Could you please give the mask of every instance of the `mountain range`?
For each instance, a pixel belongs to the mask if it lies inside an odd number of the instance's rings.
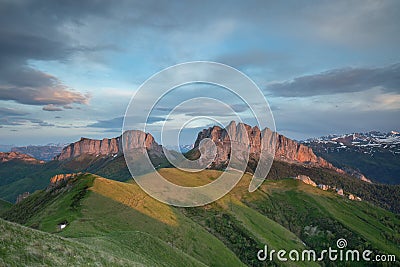
[[[165,157],[163,150],[150,133],[132,130],[119,137],[99,140],[83,138],[64,147],[60,153],[50,161],[44,162],[16,152],[3,153],[0,165],[0,197],[10,202],[0,201],[0,227],[3,233],[0,238],[0,243],[7,245],[1,264],[14,265],[25,261],[27,265],[80,265],[84,264],[122,266],[240,266],[291,265],[291,263],[273,262],[265,263],[257,260],[256,254],[265,244],[274,249],[313,249],[319,252],[343,238],[347,240],[349,249],[370,250],[377,254],[382,253],[394,255],[399,259],[400,233],[400,186],[371,183],[356,177],[350,170],[332,163],[316,153],[309,143],[299,143],[280,134],[239,123],[231,122],[226,129],[216,126],[200,131],[194,145],[184,156],[190,159],[198,158],[202,141],[209,138],[216,144],[216,157],[208,168],[200,172],[188,173],[173,167]],[[147,151],[154,166],[168,181],[185,186],[200,186],[214,181],[225,169],[231,157],[230,143],[235,141],[239,148],[247,137],[249,143],[250,157],[247,172],[231,192],[216,202],[198,208],[176,208],[159,202],[147,195],[132,179],[126,164],[122,146],[143,153]],[[276,155],[267,178],[257,191],[248,193],[248,186],[261,152],[270,142],[272,135],[276,140],[275,149]],[[330,265],[329,261],[317,262],[296,262],[296,266]],[[142,179],[146,178],[147,173],[142,173]]]
[[[45,145],[34,145],[22,146],[16,147],[18,146],[12,146],[9,151],[16,152],[26,154],[40,160],[49,161],[51,160],[60,153],[65,146],[65,144],[49,144]]]
[[[393,131],[385,133],[373,131],[365,133],[356,133],[340,135],[332,135],[315,138],[304,141],[302,143],[312,148],[316,155],[324,158],[338,167],[351,172],[353,170],[363,174],[369,178],[376,182],[388,184],[400,184],[400,133]]]

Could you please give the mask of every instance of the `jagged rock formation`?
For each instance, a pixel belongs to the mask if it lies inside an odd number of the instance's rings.
[[[65,184],[70,180],[82,174],[81,172],[78,173],[59,174],[58,174],[50,178],[50,182],[46,190],[49,191],[55,188]]]
[[[309,177],[305,175],[299,175],[294,178],[298,180],[299,180],[306,184],[310,185],[314,187],[317,187],[317,184]]]
[[[64,182],[68,181],[69,179],[74,178],[82,173],[71,173],[69,174],[58,174],[54,176],[50,179],[50,185],[57,186]]]
[[[13,160],[18,160],[30,163],[42,164],[45,163],[45,162],[41,160],[37,160],[37,159],[28,155],[17,152],[0,152],[0,162],[7,162]]]
[[[57,160],[65,160],[74,158],[83,155],[103,155],[101,156],[110,155],[119,155],[123,153],[122,144],[122,136],[117,137],[109,139],[105,138],[101,140],[97,140],[85,138],[81,138],[80,140],[65,147],[63,149],[59,155],[54,158]],[[136,130],[124,132],[125,144],[129,149],[142,150],[146,149],[152,153],[157,154],[162,154],[162,147],[155,142],[154,138],[151,134]]]
[[[210,138],[217,146],[217,156],[215,160],[216,165],[226,163],[229,159],[231,152],[231,142],[235,142],[243,147],[243,149],[247,149],[247,144],[249,145],[251,157],[257,158],[260,154],[261,150],[271,150],[272,145],[276,139],[275,148],[275,159],[293,163],[304,163],[332,169],[342,173],[343,171],[334,167],[334,166],[322,158],[316,156],[311,148],[290,139],[282,135],[273,132],[267,128],[261,131],[257,126],[252,127],[243,123],[236,124],[233,120],[225,129],[218,126],[211,127],[203,130],[199,133],[194,146],[195,148],[199,147],[201,141],[206,138]]]
[[[59,155],[54,159],[60,160],[64,160],[74,158],[84,154],[95,155],[105,155],[118,154],[122,151],[120,137],[116,137],[118,138],[113,138],[109,139],[105,138],[102,140],[97,140],[85,138],[81,138],[80,140],[65,147],[63,149]]]

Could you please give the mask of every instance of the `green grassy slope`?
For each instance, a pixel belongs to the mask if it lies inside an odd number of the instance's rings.
[[[0,214],[6,211],[12,207],[12,203],[5,201],[1,199],[0,200]]]
[[[0,198],[4,199],[10,202],[15,202],[17,196],[24,192],[28,192],[32,193],[36,190],[44,188],[47,184],[49,179],[55,174],[76,172],[80,171],[94,173],[113,180],[122,181],[128,181],[131,177],[123,156],[114,157],[99,157],[84,155],[72,160],[60,162],[56,161],[52,161],[45,164],[29,164],[17,161],[13,161],[0,164]],[[315,182],[339,187],[358,196],[367,201],[396,213],[400,213],[400,185],[369,184],[350,176],[337,173],[331,170],[321,168],[311,167],[277,161],[274,162],[268,175],[268,179],[275,180],[304,174],[310,176]],[[159,168],[166,165],[162,158],[158,159],[154,159],[156,166],[160,164]],[[257,163],[251,161],[249,165],[249,169],[254,169]]]
[[[138,249],[133,244],[140,244],[140,249],[147,257],[161,263],[165,262],[167,266],[184,266],[199,265],[201,261],[209,265],[224,266],[241,266],[240,260],[221,242],[198,225],[175,210],[154,200],[141,191],[137,185],[122,183],[87,174],[79,177],[68,191],[62,191],[58,193],[41,191],[37,192],[17,205],[10,211],[4,215],[5,218],[14,221],[49,232],[56,233],[65,237],[74,238],[82,242],[95,244],[106,249],[115,247],[120,255],[128,255]],[[63,231],[57,230],[57,225],[64,220],[70,223]]]
[[[364,200],[380,207],[400,214],[400,185],[369,184],[351,176],[340,174],[332,170],[314,167],[310,167],[278,161],[275,160],[267,177],[272,180],[278,180],[283,178],[294,177],[300,174],[307,175],[318,184],[324,184],[337,187],[354,194],[360,197]]]
[[[269,181],[263,184],[259,191],[263,193],[261,197],[250,196],[242,201],[284,226],[303,240],[309,246],[319,250],[326,248],[328,244],[333,245],[337,239],[344,238],[348,241],[349,247],[360,250],[370,249],[378,253],[390,253],[400,257],[400,216],[364,202],[352,201],[333,193],[320,190],[295,180]]]
[[[110,250],[114,256],[136,261],[139,256],[146,264],[167,263],[171,266],[187,266],[201,264],[212,266],[263,266],[256,259],[256,252],[265,244],[274,249],[297,249],[312,248],[318,251],[335,245],[338,238],[345,238],[352,249],[369,249],[377,253],[386,253],[395,254],[399,259],[400,233],[400,216],[364,202],[351,201],[333,193],[320,190],[292,179],[272,180],[267,181],[255,193],[249,193],[247,189],[251,176],[245,175],[235,188],[227,195],[214,203],[198,208],[174,208],[156,201],[144,193],[134,182],[124,183],[106,179],[95,175],[86,174],[71,182],[69,186],[49,191],[39,191],[4,213],[5,218],[90,245],[94,245],[101,250]],[[212,170],[182,175],[181,171],[170,168],[160,170],[161,174],[172,182],[195,186],[214,180],[221,172]],[[66,220],[69,225],[63,230],[57,229],[57,224]]]
[[[137,255],[136,260],[128,260],[124,258],[114,256],[108,251],[104,250],[100,250],[98,246],[91,246],[57,236],[42,232],[0,219],[0,266],[80,266],[84,265],[89,266],[144,266],[143,262]]]

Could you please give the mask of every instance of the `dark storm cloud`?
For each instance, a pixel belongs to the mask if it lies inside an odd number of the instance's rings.
[[[65,61],[73,54],[79,52],[86,52],[116,48],[106,45],[88,47],[75,44],[62,29],[65,23],[80,24],[82,19],[91,14],[106,14],[111,2],[107,1],[103,3],[96,1],[31,1],[2,1],[0,12],[0,22],[2,26],[0,30],[0,100],[13,100],[19,103],[34,105],[64,105],[73,103],[82,104],[87,103],[88,96],[72,90],[62,83],[58,78],[36,69],[29,65],[29,60],[50,60]]]
[[[365,91],[375,87],[379,87],[385,92],[400,93],[400,63],[380,68],[349,68],[337,69],[313,75],[304,76],[298,77],[290,81],[286,81],[281,83],[277,83],[267,86],[266,91],[274,96],[293,97],[304,97],[322,95],[327,95],[344,93]]]

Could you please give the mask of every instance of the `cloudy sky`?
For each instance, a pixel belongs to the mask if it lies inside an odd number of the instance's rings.
[[[172,65],[189,61],[216,61],[235,67],[253,79],[268,100],[275,118],[276,130],[292,138],[299,139],[328,134],[376,130],[387,131],[400,129],[400,1],[395,1],[174,1],[101,1],[97,0],[61,1],[0,0],[0,131],[2,144],[42,144],[74,141],[82,136],[95,138],[112,137],[120,134],[124,115],[131,97],[142,83],[152,75]],[[195,85],[177,90],[162,98],[148,124],[160,125],[167,114],[182,101],[197,97],[214,97],[228,104],[248,122],[253,122],[246,107],[241,102],[215,86]],[[187,121],[200,114],[214,116],[221,122],[232,120],[232,114],[209,103],[192,104],[177,110],[174,120]],[[199,121],[190,125],[194,133],[203,126]],[[193,142],[188,137],[181,142],[188,143]]]

